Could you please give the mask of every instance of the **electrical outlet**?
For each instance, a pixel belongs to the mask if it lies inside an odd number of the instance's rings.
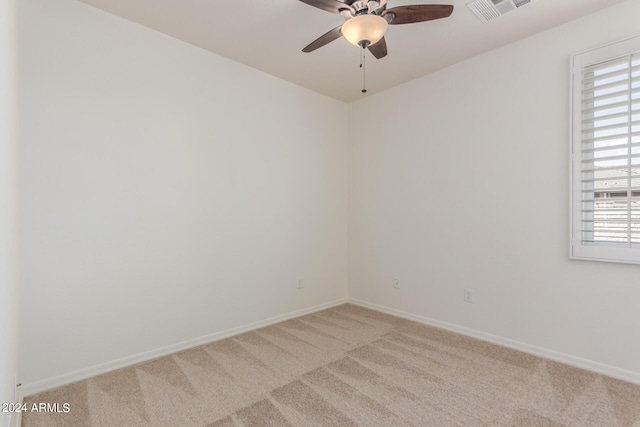
[[[298,278],[297,285],[297,289],[302,289],[304,286],[304,282],[302,278]]]
[[[396,289],[400,289],[400,279],[398,278],[394,278],[394,282],[393,287]]]
[[[468,288],[465,288],[464,291],[464,301],[469,303],[473,303],[474,301],[473,294],[473,290]]]

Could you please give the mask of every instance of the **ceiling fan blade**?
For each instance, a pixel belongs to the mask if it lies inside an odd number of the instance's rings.
[[[336,0],[299,0],[302,2],[314,7],[333,13],[340,13],[340,9],[341,10],[345,9],[350,10],[353,9],[348,5],[344,3],[340,2]]]
[[[368,46],[369,51],[372,53],[375,58],[380,59],[386,56],[387,54],[387,47],[385,38],[384,37],[381,39],[373,45]]]
[[[315,40],[306,47],[302,49],[303,52],[308,53],[313,51],[341,37],[342,36],[341,29],[342,26],[339,26],[329,31]]]
[[[383,16],[391,14],[394,16],[387,22],[391,25],[394,25],[420,22],[444,18],[449,17],[453,10],[453,5],[408,5],[406,6],[400,6],[388,9],[381,15]]]

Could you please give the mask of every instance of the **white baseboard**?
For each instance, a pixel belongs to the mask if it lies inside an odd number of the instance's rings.
[[[640,385],[640,373],[626,370],[604,364],[517,341],[491,334],[403,311],[353,298],[342,298],[337,300],[240,326],[153,350],[141,353],[68,373],[36,382],[24,384],[18,389],[22,396],[28,396],[84,379],[174,353],[183,350],[223,339],[290,319],[340,305],[345,303],[349,303],[392,315],[454,332],[531,354]],[[19,418],[15,420],[10,426],[20,426]]]
[[[22,412],[18,411],[19,412],[12,412],[9,421],[9,427],[21,427]],[[16,381],[14,398],[14,402],[22,405],[24,400],[23,398],[21,386]],[[17,374],[16,377],[17,380]]]
[[[8,427],[20,427],[21,425],[21,412],[17,411],[18,412],[12,412],[10,415]]]
[[[23,384],[21,388],[23,396],[28,396],[108,372],[164,356],[190,348],[220,340],[246,332],[264,327],[290,319],[347,303],[349,299],[345,297],[334,301],[295,311],[211,334],[152,350],[78,370],[36,382]]]
[[[348,298],[349,303],[413,321],[468,336],[527,353],[579,368],[591,371],[632,383],[640,384],[640,373],[623,369],[540,347],[513,340],[499,336],[445,322],[415,314],[360,300],[352,298]]]

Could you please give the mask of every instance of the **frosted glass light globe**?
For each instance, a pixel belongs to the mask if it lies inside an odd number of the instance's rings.
[[[358,46],[365,46],[372,45],[379,41],[384,35],[388,25],[385,19],[376,15],[360,15],[346,21],[341,28],[342,35],[352,44]]]

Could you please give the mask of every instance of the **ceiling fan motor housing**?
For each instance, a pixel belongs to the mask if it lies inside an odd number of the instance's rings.
[[[360,0],[353,2],[351,6],[355,11],[355,16],[360,15],[364,13],[368,13],[368,0]]]
[[[388,0],[356,0],[350,4],[352,10],[354,11],[353,16],[357,16],[365,14],[380,14],[384,9]]]

